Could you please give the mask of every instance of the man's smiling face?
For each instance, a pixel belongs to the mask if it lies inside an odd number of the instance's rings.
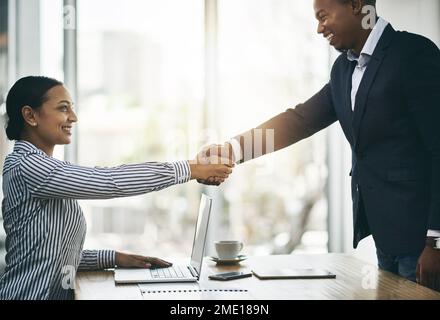
[[[315,16],[318,21],[318,27],[317,32],[325,37],[333,47],[339,51],[344,51],[355,48],[357,41],[358,43],[359,27],[359,16],[354,11],[352,1],[345,2],[341,0],[314,0],[314,6]]]

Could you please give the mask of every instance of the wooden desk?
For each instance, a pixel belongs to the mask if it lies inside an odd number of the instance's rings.
[[[322,255],[282,255],[259,257],[251,257],[237,266],[220,267],[205,257],[201,279],[198,284],[167,284],[115,285],[113,271],[83,272],[78,273],[76,281],[76,299],[129,299],[133,300],[142,299],[168,299],[172,300],[189,299],[232,299],[303,300],[316,299],[333,300],[416,299],[440,299],[440,293],[384,271],[378,270],[374,267],[349,255],[337,254],[326,254]],[[311,267],[326,269],[336,274],[336,279],[293,280],[260,280],[254,277],[223,282],[208,280],[208,274],[237,270],[252,269],[253,265],[270,268],[276,267],[294,267],[298,268]],[[176,293],[165,293],[174,288]],[[231,290],[230,292],[224,292],[220,289]]]

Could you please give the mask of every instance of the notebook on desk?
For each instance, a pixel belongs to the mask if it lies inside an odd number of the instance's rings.
[[[253,274],[260,279],[266,280],[267,279],[323,279],[336,278],[336,275],[326,270],[322,269],[317,269],[313,268],[307,269],[283,268],[254,268],[252,271]]]

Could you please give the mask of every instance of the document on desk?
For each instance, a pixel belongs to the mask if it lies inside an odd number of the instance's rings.
[[[322,269],[310,268],[306,269],[286,268],[254,268],[252,271],[254,275],[260,279],[266,280],[267,279],[321,279],[336,278],[336,275],[326,270]]]
[[[248,290],[241,287],[230,285],[229,286],[210,284],[188,283],[162,283],[160,284],[140,284],[138,285],[144,299],[153,300],[163,299],[166,300],[242,300],[249,300],[254,298],[248,291]]]

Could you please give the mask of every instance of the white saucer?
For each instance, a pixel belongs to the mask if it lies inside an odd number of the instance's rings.
[[[217,257],[212,257],[214,256],[209,257],[210,259],[218,264],[224,265],[228,265],[237,264],[242,261],[247,259],[247,256],[243,255],[239,255],[235,258],[227,259],[221,259]]]

